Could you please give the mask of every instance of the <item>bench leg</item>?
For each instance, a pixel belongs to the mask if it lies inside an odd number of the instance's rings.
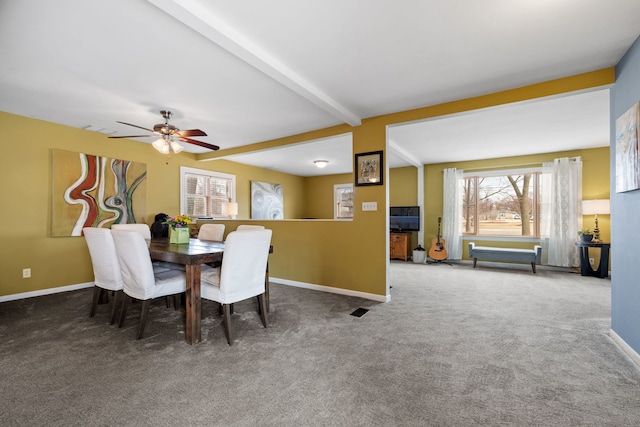
[[[476,268],[477,260],[477,258],[474,258],[473,261],[473,268]]]
[[[535,262],[531,262],[532,268],[534,275],[536,272],[536,264]]]

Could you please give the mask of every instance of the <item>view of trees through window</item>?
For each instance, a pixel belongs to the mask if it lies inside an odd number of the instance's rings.
[[[488,176],[468,176],[464,178],[463,184],[462,229],[464,234],[486,236],[525,236],[530,237],[539,236],[539,230],[540,172],[535,172],[528,173]]]

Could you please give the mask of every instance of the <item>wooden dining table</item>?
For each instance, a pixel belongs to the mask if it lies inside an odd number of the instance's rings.
[[[149,246],[151,259],[185,265],[186,281],[186,314],[185,339],[188,344],[198,344],[201,340],[201,268],[202,264],[221,262],[223,257],[224,247],[224,242],[207,241],[191,238],[188,244],[171,244],[168,238],[152,238]]]
[[[225,244],[221,241],[214,241],[200,240],[196,238],[190,238],[189,244],[171,244],[168,238],[152,238],[149,245],[150,259],[185,265],[186,278],[186,312],[185,339],[188,344],[198,344],[201,340],[201,270],[202,264],[218,263],[222,262]],[[268,262],[265,277],[265,293],[267,312],[269,311],[269,277]],[[268,253],[273,253],[273,245],[271,245]]]

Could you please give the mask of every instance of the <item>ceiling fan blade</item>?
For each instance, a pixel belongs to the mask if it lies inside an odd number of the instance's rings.
[[[192,139],[184,137],[179,137],[180,141],[181,141],[207,148],[214,151],[219,150],[219,147],[215,145]]]
[[[154,130],[150,129],[140,126],[124,122],[118,121],[116,122],[119,123],[134,127],[145,130],[149,132],[154,133]]]
[[[132,138],[149,137],[153,137],[157,135],[128,135],[126,136],[110,136],[107,138]]]
[[[197,129],[194,129],[190,130],[182,130],[176,133],[181,137],[202,136],[207,136],[207,135],[204,131]]]

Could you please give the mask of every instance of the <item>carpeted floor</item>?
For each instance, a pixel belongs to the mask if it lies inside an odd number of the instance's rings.
[[[472,268],[468,265],[426,265],[392,262],[392,302],[383,303],[272,284],[270,328],[262,328],[253,300],[237,304],[233,318],[236,341],[233,347],[227,346],[216,305],[204,301],[203,342],[195,347],[184,344],[183,312],[165,308],[163,300],[153,305],[143,340],[133,339],[139,307],[132,305],[125,328],[107,325],[109,305],[99,306],[96,317],[88,318],[91,289],[0,304],[1,372],[0,423],[5,426],[178,426],[470,426],[640,426],[640,370],[610,341],[610,281],[541,269],[534,275],[527,268]],[[370,310],[361,318],[349,314],[359,306]]]

